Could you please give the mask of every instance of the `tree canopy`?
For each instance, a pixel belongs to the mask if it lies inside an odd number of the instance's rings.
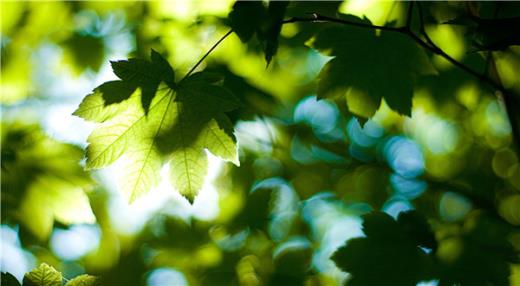
[[[1,2],[1,96],[2,120],[1,143],[2,285],[45,286],[112,285],[520,285],[520,50],[520,2],[332,1],[197,1],[59,2]]]

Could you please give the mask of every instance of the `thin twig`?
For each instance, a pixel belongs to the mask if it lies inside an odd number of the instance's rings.
[[[482,74],[474,70],[453,58],[447,54],[434,43],[428,35],[424,26],[424,21],[421,3],[418,4],[420,19],[420,29],[422,34],[428,43],[433,48],[431,51],[441,56],[454,65],[462,69],[476,78],[485,82],[500,92],[499,98],[501,97],[505,107],[509,122],[511,127],[514,146],[516,146],[517,152],[520,152],[520,127],[515,119],[515,111],[513,106],[518,101],[517,97],[505,88],[503,87],[497,72],[496,73],[495,79],[486,74]],[[495,65],[491,58],[491,64]]]
[[[230,35],[233,31],[231,28],[230,30],[219,39],[203,56],[188,72],[182,79],[181,81],[182,81],[188,77],[206,58],[220,43]]]
[[[282,22],[284,24],[302,22],[330,22],[337,23],[364,28],[379,29],[385,31],[403,32],[403,28],[399,28],[386,26],[381,26],[352,21],[344,19],[335,18],[319,14],[313,13],[312,18],[308,18],[294,17],[289,19]]]

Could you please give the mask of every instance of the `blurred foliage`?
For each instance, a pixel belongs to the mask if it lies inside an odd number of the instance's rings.
[[[59,142],[46,136],[38,126],[24,123],[2,124],[2,183],[2,223],[19,223],[27,230],[41,240],[47,239],[52,230],[54,220],[64,224],[95,223],[95,218],[90,207],[88,198],[84,192],[90,188],[91,180],[78,164],[83,154],[82,149],[72,145]]]
[[[520,55],[518,44],[519,3],[511,2],[412,2],[350,0],[342,2],[300,1],[197,1],[53,2],[1,2],[1,49],[0,100],[2,111],[1,151],[2,285],[458,285],[520,285],[520,165],[515,130],[519,125]],[[453,65],[454,61],[476,72],[477,77]],[[204,60],[196,64],[223,36],[227,35]]]
[[[39,267],[32,270],[24,275],[22,286],[61,286],[63,282],[62,274],[52,267],[44,263],[42,263]],[[83,274],[76,277],[68,281],[63,285],[68,286],[100,286],[99,278],[87,274]],[[3,284],[9,286],[13,286],[20,285],[17,280],[13,276],[8,273],[2,273],[2,278]]]

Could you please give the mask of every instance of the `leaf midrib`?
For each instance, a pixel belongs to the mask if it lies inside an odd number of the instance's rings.
[[[112,142],[101,152],[94,158],[89,162],[94,162],[101,156],[111,147],[122,138],[127,134],[127,132],[135,127],[137,123],[139,123],[142,119],[147,117],[147,115],[142,115],[142,116],[128,127],[117,139]],[[159,103],[163,101],[166,97],[170,95],[169,91],[165,95],[151,106],[150,105],[149,113],[158,106],[159,106]],[[99,168],[103,166],[95,167],[88,167],[88,165],[87,164],[87,169],[90,169]],[[166,110],[165,113],[166,115]]]
[[[170,105],[174,98],[175,97],[171,96],[166,107],[156,131],[154,136],[153,136],[146,156],[143,162],[143,166],[140,170],[136,182],[133,187],[131,192],[132,196],[136,190],[136,188],[145,168],[147,162],[153,149],[153,147],[155,143],[155,141],[164,122],[164,120],[168,112]]]

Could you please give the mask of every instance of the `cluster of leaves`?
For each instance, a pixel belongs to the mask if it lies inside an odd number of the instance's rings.
[[[1,280],[3,285],[7,286],[61,286],[65,280],[61,273],[51,266],[45,263],[41,263],[38,267],[27,273],[24,276],[22,285],[18,281],[14,276],[9,273],[2,272]],[[102,286],[100,279],[94,276],[86,274],[83,274],[69,280],[63,285],[68,286]]]
[[[103,83],[84,99],[74,114],[97,125],[89,137],[85,165],[87,170],[103,168],[119,161],[122,174],[120,189],[131,202],[158,185],[164,167],[169,166],[171,185],[192,203],[205,181],[208,166],[207,151],[239,166],[237,143],[233,128],[237,120],[267,114],[278,122],[279,142],[266,142],[276,151],[261,155],[241,152],[240,169],[227,165],[230,184],[222,188],[241,198],[243,205],[219,225],[193,220],[190,224],[167,215],[154,218],[134,241],[142,247],[131,247],[124,240],[122,255],[101,277],[105,285],[134,285],[149,270],[166,265],[182,271],[190,282],[206,285],[248,284],[253,278],[269,285],[298,285],[324,282],[311,262],[320,242],[309,229],[309,218],[303,219],[302,205],[321,199],[321,190],[334,190],[337,194],[322,201],[339,201],[350,212],[358,207],[366,214],[370,209],[381,210],[394,192],[388,179],[397,177],[410,186],[418,182],[397,176],[381,158],[382,148],[393,134],[380,135],[377,140],[365,134],[362,139],[373,142],[360,147],[344,133],[352,114],[363,121],[373,116],[384,102],[400,115],[411,116],[414,91],[426,87],[439,102],[441,96],[452,98],[464,83],[475,81],[454,70],[436,70],[430,55],[405,34],[374,28],[370,19],[336,13],[339,3],[266,1],[258,2],[236,1],[225,23],[246,43],[259,42],[268,65],[279,48],[306,45],[331,58],[324,66],[316,81],[295,92],[298,97],[316,92],[322,103],[334,99],[341,111],[332,133],[321,134],[309,126],[288,120],[286,115],[275,114],[273,97],[220,63],[179,79],[178,72],[157,52],[152,50],[150,60],[134,58],[112,62],[113,73],[120,79]],[[365,215],[363,227],[366,237],[349,240],[331,256],[337,266],[350,274],[348,285],[415,285],[420,281],[437,279],[443,285],[508,285],[512,264],[518,264],[518,257],[508,239],[515,231],[500,218],[495,206],[498,196],[493,190],[509,188],[488,169],[493,150],[470,149],[463,152],[478,154],[464,174],[470,174],[461,191],[452,185],[431,181],[426,195],[408,200],[420,212],[402,212],[397,219],[378,211]],[[92,222],[93,216],[83,189],[90,185],[90,178],[78,165],[82,155],[82,149],[47,138],[37,127],[6,126],[2,130],[2,222],[21,225],[42,240],[49,236],[54,219],[62,224]],[[516,24],[518,19],[488,20],[472,17],[468,32],[474,45],[480,50],[501,50],[517,42],[515,30],[494,34],[495,28]],[[438,193],[453,189],[471,201],[475,207],[490,213],[473,212],[458,223],[444,224],[437,214]],[[77,65],[99,69],[100,37],[75,32],[63,45],[72,52]],[[256,183],[277,178],[292,186],[298,202],[290,215],[280,213],[281,190]],[[52,267],[42,265],[24,278],[24,285],[61,285],[63,278]],[[302,17],[308,12],[321,13],[322,9],[334,17],[336,23],[314,23],[317,18],[286,19],[288,15]],[[65,285],[95,285],[93,276],[80,276]],[[483,66],[486,58],[473,54],[463,58],[474,66]],[[297,25],[298,32],[292,36],[279,35],[284,24]],[[96,53],[84,52],[83,46],[95,47]],[[110,223],[105,221],[102,232],[111,232]],[[309,157],[301,160],[296,156],[299,151]],[[460,17],[449,24],[462,24]],[[9,281],[12,277],[3,274],[2,280]],[[294,243],[294,238],[300,238],[305,243]],[[78,210],[88,216],[75,216]],[[364,202],[362,207],[349,205]],[[500,196],[510,195],[506,189]],[[273,232],[282,228],[282,235]]]

